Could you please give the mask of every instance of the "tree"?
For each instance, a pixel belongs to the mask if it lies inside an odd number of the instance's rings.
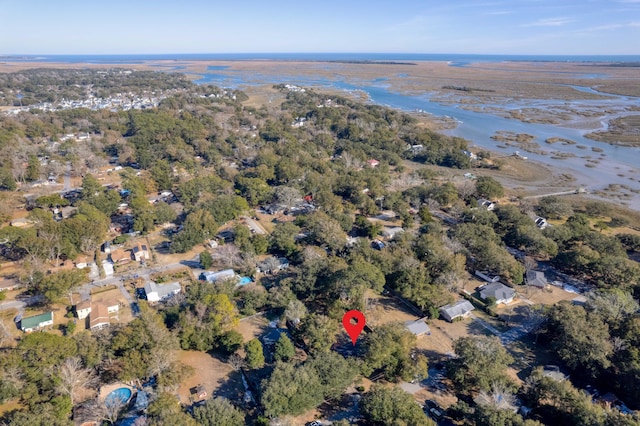
[[[479,196],[483,198],[493,199],[498,198],[504,196],[504,189],[500,183],[492,177],[488,176],[482,176],[477,178],[476,185],[476,191]]]
[[[543,333],[544,337],[548,339],[560,358],[572,369],[581,371],[581,374],[595,378],[611,364],[609,357],[612,352],[612,345],[610,341],[609,327],[597,313],[587,311],[579,306],[573,306],[566,303],[561,303],[551,307],[548,313],[547,320]]]
[[[224,350],[228,353],[233,354],[242,346],[243,342],[243,336],[238,332],[234,330],[229,330],[223,334],[220,338],[220,344]]]
[[[79,357],[72,357],[66,359],[62,365],[58,366],[54,379],[57,384],[57,388],[60,393],[69,397],[73,405],[75,398],[79,392],[90,387],[98,381],[94,374],[92,369],[85,367]]]
[[[245,417],[243,413],[232,405],[229,400],[219,397],[207,400],[205,404],[194,408],[194,417],[199,425],[208,426],[243,426],[245,423]]]
[[[286,334],[282,333],[275,346],[274,356],[277,361],[288,361],[295,356],[295,348],[293,344],[289,338]]]
[[[192,417],[182,410],[178,400],[172,395],[162,391],[153,402],[151,402],[147,410],[148,426],[180,425],[183,426],[196,426],[196,422]]]
[[[245,346],[246,358],[247,366],[252,369],[260,368],[265,364],[265,359],[262,345],[259,340],[254,338],[248,342]]]
[[[296,253],[298,249],[297,247],[295,238],[300,232],[300,228],[291,222],[286,222],[277,224],[269,237],[269,250],[274,253],[282,254],[288,257]]]
[[[297,299],[290,301],[285,310],[284,314],[286,319],[291,321],[297,325],[300,321],[302,319],[308,314],[307,309],[303,302]]]
[[[462,337],[454,342],[454,350],[457,356],[456,358],[449,360],[447,368],[448,375],[458,390],[467,394],[483,390],[488,392],[495,386],[512,386],[511,380],[505,373],[508,365],[514,361],[497,337],[478,336]]]
[[[289,363],[278,362],[269,379],[264,380],[261,385],[262,393],[261,401],[265,409],[265,414],[270,417],[286,415],[298,415],[321,404],[323,400],[322,388],[317,374],[314,370]]]
[[[300,329],[300,332],[307,345],[308,352],[313,355],[322,352],[326,352],[330,350],[331,346],[335,343],[338,330],[338,323],[335,321],[323,315],[313,314],[303,319]]]
[[[210,269],[213,263],[213,260],[211,254],[206,250],[205,250],[200,253],[199,258],[200,265],[202,269],[206,270]]]
[[[394,381],[401,379],[407,381],[413,380],[417,377],[427,377],[428,372],[422,355],[414,353],[416,341],[416,337],[401,324],[397,323],[391,323],[376,327],[373,332],[366,335],[365,340],[366,353],[365,358],[365,365],[363,369],[367,375],[377,370],[382,370],[387,380]]]
[[[412,395],[407,393],[398,387],[389,388],[378,385],[374,385],[368,393],[363,396],[360,405],[360,411],[366,420],[377,425],[402,426],[434,426],[435,424],[431,419],[427,418],[420,406],[415,401]]]

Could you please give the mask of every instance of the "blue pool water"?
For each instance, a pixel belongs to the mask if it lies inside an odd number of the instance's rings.
[[[241,277],[239,283],[239,285],[244,285],[248,284],[252,282],[252,279],[249,277]]]
[[[132,391],[125,387],[116,389],[108,394],[105,400],[105,405],[109,406],[126,404],[132,396]]]

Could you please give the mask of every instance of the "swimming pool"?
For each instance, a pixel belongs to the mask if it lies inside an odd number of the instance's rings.
[[[128,402],[132,395],[132,391],[129,388],[123,387],[114,390],[108,394],[105,400],[105,406],[112,407],[116,405],[123,405]]]
[[[251,283],[253,280],[249,277],[244,276],[246,277],[240,277],[239,285],[245,285]]]

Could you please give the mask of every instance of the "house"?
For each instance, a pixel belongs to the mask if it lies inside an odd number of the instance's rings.
[[[75,309],[77,317],[81,320],[86,318],[90,314],[92,309],[90,300],[86,300],[76,304]]]
[[[150,281],[145,284],[144,288],[147,300],[152,303],[159,302],[167,299],[181,292],[181,286],[179,282],[175,282],[163,285],[159,285],[152,281]]]
[[[477,201],[478,207],[482,207],[489,211],[490,211],[494,210],[495,206],[495,203],[489,200],[485,199],[480,199]]]
[[[539,271],[531,270],[526,271],[526,281],[528,285],[544,289],[549,285],[545,276],[543,272]]]
[[[231,269],[228,269],[217,272],[209,271],[202,272],[199,279],[212,283],[237,278],[236,273]]]
[[[496,304],[507,304],[513,301],[515,295],[515,291],[514,289],[499,282],[495,282],[484,286],[480,290],[480,297],[484,300],[491,298],[495,299]]]
[[[367,162],[367,163],[370,168],[374,168],[378,166],[381,163],[378,160],[374,159],[369,159]]]
[[[471,160],[477,160],[478,158],[476,154],[466,150],[462,150],[463,154],[469,158]]]
[[[449,304],[444,306],[440,309],[440,314],[446,321],[452,322],[458,318],[464,318],[468,317],[475,308],[469,301],[463,299],[458,301],[453,304]]]
[[[89,261],[90,263],[89,257],[85,255],[78,255],[75,261],[75,264],[76,268],[81,269],[87,268],[89,265]]]
[[[120,307],[120,303],[116,300],[108,300],[101,302],[106,306],[108,314],[115,314],[119,312]]]
[[[546,219],[542,217],[536,216],[534,220],[535,223],[538,228],[542,230],[548,227],[549,225]]]
[[[580,295],[571,300],[571,304],[575,306],[586,306],[588,299],[584,296]]]
[[[109,277],[114,275],[114,270],[113,263],[112,263],[108,260],[104,259],[102,263],[103,269],[106,277]]]
[[[381,233],[384,237],[388,239],[392,239],[397,235],[404,232],[404,229],[401,227],[384,227]]]
[[[372,248],[379,250],[381,250],[385,248],[385,243],[379,240],[373,240],[371,244]]]
[[[426,323],[424,319],[417,319],[419,320],[405,322],[405,325],[408,330],[416,336],[420,336],[426,334],[430,334],[430,328]]]
[[[141,262],[141,261],[150,259],[150,254],[148,249],[146,245],[142,244],[137,244],[132,250],[132,251],[135,261]]]
[[[110,255],[112,263],[117,264],[127,263],[131,260],[131,256],[129,252],[124,250],[125,249],[116,249],[111,252]]]
[[[488,275],[484,272],[476,270],[475,275],[487,282],[489,283],[493,283],[499,281],[500,277],[498,276],[492,276]]]
[[[562,373],[559,367],[555,365],[545,365],[542,369],[542,375],[546,377],[550,378],[556,381],[563,381],[567,379],[568,377],[566,374]]]
[[[89,317],[90,321],[90,329],[93,331],[102,329],[108,327],[110,324],[110,319],[108,311],[106,305],[99,303],[94,303],[91,308],[91,313]]]
[[[10,224],[13,227],[17,227],[21,228],[25,227],[29,227],[33,225],[33,221],[29,219],[25,218],[18,218],[11,221]]]
[[[108,241],[107,241],[103,243],[102,248],[103,252],[106,254],[110,254],[111,252],[111,243]]]
[[[48,312],[42,314],[24,318],[22,318],[20,327],[22,331],[29,333],[33,331],[38,330],[44,327],[53,325],[53,312]]]

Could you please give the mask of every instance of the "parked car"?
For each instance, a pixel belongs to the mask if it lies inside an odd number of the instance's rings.
[[[435,420],[440,420],[444,417],[445,413],[443,409],[436,402],[432,400],[426,400],[423,408],[426,414]]]

